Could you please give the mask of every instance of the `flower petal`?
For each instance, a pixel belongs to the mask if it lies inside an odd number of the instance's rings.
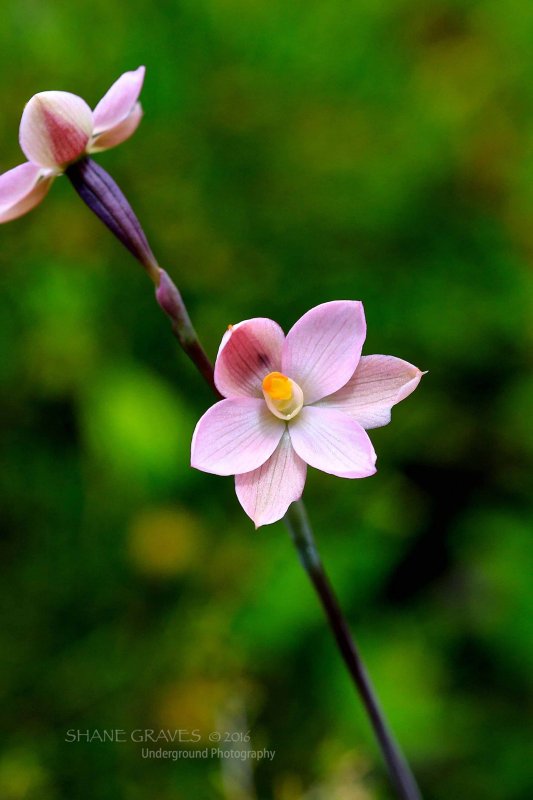
[[[55,175],[30,162],[26,162],[12,169],[0,176],[0,223],[6,222],[21,216],[34,207],[42,200],[48,191]]]
[[[299,384],[303,391],[305,404],[312,403],[335,391],[345,384],[353,374],[359,360],[363,343],[366,335],[366,325],[362,303],[358,301],[332,301],[315,307],[302,316],[287,334],[283,350],[281,371]]]
[[[94,135],[88,148],[88,152],[92,153],[102,151],[117,146],[132,136],[136,130],[142,118],[143,114],[142,108],[140,103],[136,103],[130,114],[121,122],[112,128],[101,133]]]
[[[336,409],[348,415],[367,430],[389,424],[391,417],[391,408],[412,393],[418,385],[424,373],[410,363],[392,356],[378,355],[362,357],[352,378],[338,391],[315,404],[330,409]]]
[[[279,370],[284,339],[284,333],[278,324],[268,318],[253,318],[229,327],[228,331],[224,334],[217,356],[214,375],[216,385],[221,394],[227,397],[262,397],[262,380],[268,373]]]
[[[285,428],[284,424],[269,412],[263,400],[252,398],[224,399],[210,408],[199,421],[194,432],[191,449],[191,465],[199,470],[220,475],[231,475],[255,470],[269,458],[277,446]]]
[[[93,117],[94,121],[94,133],[97,134],[112,129],[122,122],[131,114],[135,107],[143,85],[145,73],[145,67],[141,66],[137,70],[125,72],[110,88],[94,109]]]
[[[299,456],[311,466],[328,473],[347,478],[360,478],[369,476],[375,473],[376,455],[369,437],[361,426],[349,417],[337,410],[309,406],[303,408],[299,415],[288,425],[293,446]]]
[[[252,472],[236,475],[235,480],[236,494],[241,505],[250,518],[254,521],[256,527],[276,522],[284,516],[290,504],[301,497],[306,479],[307,465],[294,451],[288,431],[285,431],[275,451],[265,463]]]
[[[92,111],[82,98],[70,93],[61,91],[46,91],[33,96],[27,104],[22,115],[19,134],[21,148],[30,161],[45,167],[54,168],[61,168],[80,157],[84,152],[92,132],[93,125]]]

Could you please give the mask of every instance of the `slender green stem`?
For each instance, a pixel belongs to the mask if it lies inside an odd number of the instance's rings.
[[[301,562],[308,574],[319,597],[342,656],[362,701],[371,723],[378,741],[392,781],[396,788],[399,797],[403,800],[421,800],[421,795],[409,766],[388,725],[380,706],[370,679],[344,617],[320,559],[303,502],[301,500],[291,505],[284,519],[299,554]]]

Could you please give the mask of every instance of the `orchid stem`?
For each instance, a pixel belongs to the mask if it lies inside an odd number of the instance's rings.
[[[172,320],[172,331],[183,350],[196,367],[199,372],[218,399],[222,399],[222,395],[219,393],[214,381],[214,372],[213,367],[202,345],[197,337],[189,337],[186,335],[187,329],[185,329],[178,323]]]
[[[297,550],[302,564],[309,576],[318,595],[342,656],[355,685],[369,718],[399,798],[403,800],[423,800],[417,784],[408,764],[388,725],[367,672],[320,559],[303,501],[299,500],[291,505],[284,519]]]

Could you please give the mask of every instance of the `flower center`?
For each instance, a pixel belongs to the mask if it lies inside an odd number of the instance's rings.
[[[289,420],[298,414],[303,406],[303,392],[296,382],[279,372],[271,372],[264,379],[262,385],[263,394],[267,405],[270,411],[279,418],[285,420]]]

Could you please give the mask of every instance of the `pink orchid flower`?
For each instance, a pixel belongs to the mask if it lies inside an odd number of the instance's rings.
[[[46,91],[34,95],[26,105],[20,123],[19,139],[21,147],[28,161],[0,175],[0,222],[7,222],[24,214],[36,206],[46,195],[54,179],[63,173],[69,165],[86,155],[114,147],[129,138],[136,131],[142,116],[142,109],[138,99],[144,80],[145,69],[142,65],[137,70],[124,73],[111,87],[93,111],[81,97],[65,91]]]
[[[319,305],[306,313],[285,336],[279,325],[268,318],[250,319],[229,327],[222,340],[215,364],[215,384],[224,398],[209,409],[198,422],[192,440],[191,465],[197,469],[219,475],[235,475],[236,497],[257,527],[280,520],[292,502],[300,498],[305,484],[307,465],[343,478],[363,478],[375,473],[376,453],[365,430],[386,425],[391,419],[391,407],[414,391],[424,373],[414,366],[396,357],[380,355],[360,357],[367,330],[363,307],[360,301],[334,301]]]

